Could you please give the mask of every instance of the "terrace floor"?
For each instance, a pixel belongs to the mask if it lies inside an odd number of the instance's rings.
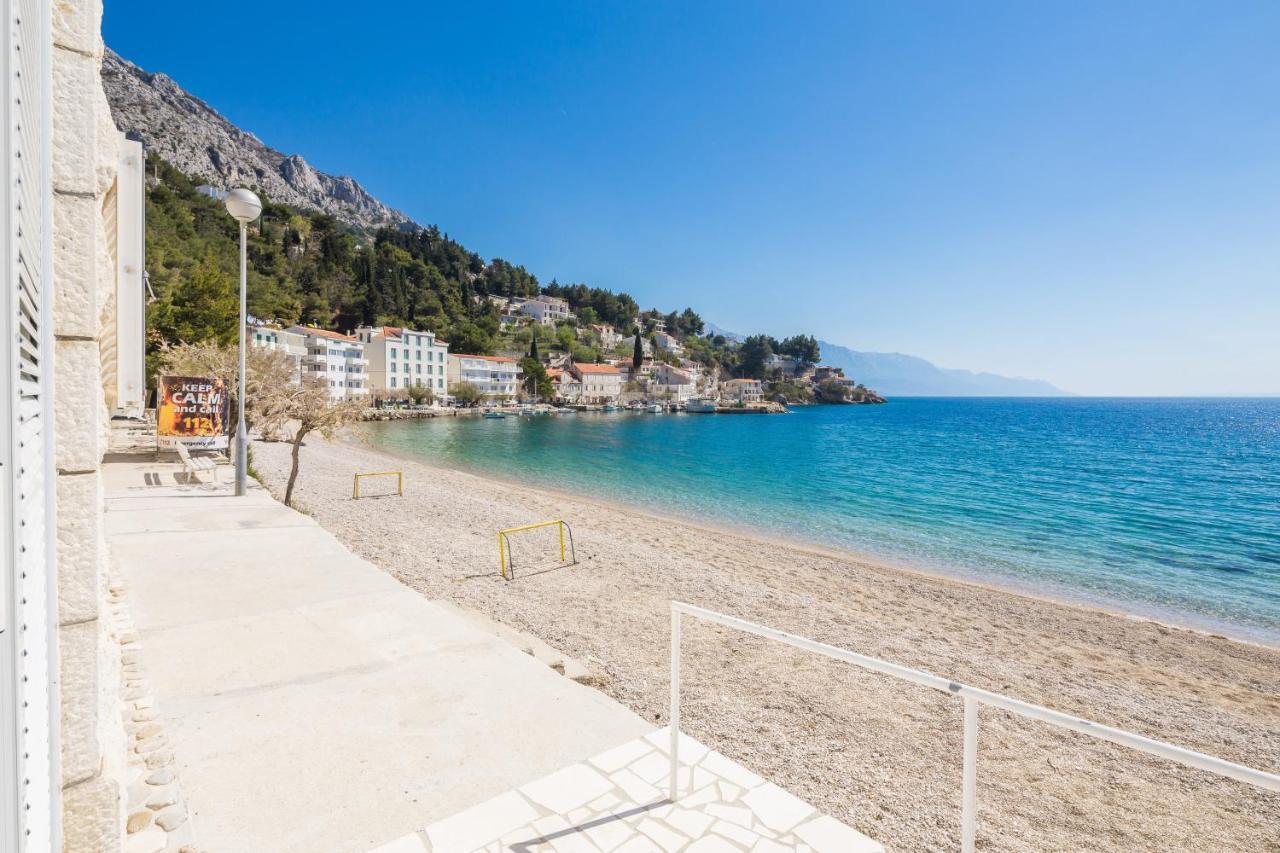
[[[310,518],[281,505],[255,483],[241,499],[231,495],[231,472],[223,466],[216,485],[189,482],[177,464],[156,462],[148,455],[118,456],[104,466],[106,532],[116,571],[124,582],[154,705],[170,742],[197,845],[211,850],[460,853],[467,851],[804,851],[870,853],[884,848],[723,756],[686,737],[681,745],[681,799],[667,801],[668,736],[602,693],[568,679],[443,603],[430,601],[351,552]]]
[[[579,853],[659,851],[698,851],[704,853],[811,851],[818,853],[883,853],[884,847],[686,735],[680,737],[679,801],[672,804],[665,789],[669,773],[669,729],[664,728],[490,799],[377,849],[374,853],[504,853]]]

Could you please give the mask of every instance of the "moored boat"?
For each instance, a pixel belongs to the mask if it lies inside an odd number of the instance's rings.
[[[685,407],[687,412],[694,413],[715,413],[717,407],[715,401],[711,399],[702,397],[692,397],[687,402]]]

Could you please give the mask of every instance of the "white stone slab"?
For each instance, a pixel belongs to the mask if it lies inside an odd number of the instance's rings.
[[[531,800],[555,813],[565,813],[585,805],[612,790],[613,786],[604,776],[586,764],[575,764],[521,787],[520,791]]]
[[[374,849],[369,853],[427,853],[427,848],[417,833],[411,833]]]
[[[817,853],[884,853],[883,846],[831,817],[824,815],[796,828],[795,835],[814,848]]]
[[[439,853],[446,851],[469,851],[484,847],[488,843],[504,835],[515,831],[524,826],[529,826],[530,837],[536,837],[536,831],[529,825],[539,817],[538,813],[525,799],[515,792],[507,792],[434,824],[425,831],[433,849]]]
[[[816,811],[813,807],[786,791],[771,783],[765,784],[746,793],[742,798],[742,803],[752,811],[758,820],[771,829],[781,832],[788,832],[804,820],[815,815]]]

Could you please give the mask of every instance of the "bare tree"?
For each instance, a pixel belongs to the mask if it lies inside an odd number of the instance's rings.
[[[365,412],[367,404],[362,400],[355,399],[335,400],[330,396],[328,387],[314,380],[304,380],[300,385],[288,384],[262,388],[259,398],[260,419],[264,429],[283,430],[287,424],[296,424],[291,441],[291,467],[284,498],[285,506],[291,506],[300,460],[300,449],[307,434],[315,433],[330,439],[340,430],[359,420]]]
[[[207,376],[221,379],[234,406],[238,404],[239,396],[238,379],[238,352],[236,348],[205,342],[196,344],[186,343],[164,347],[160,356],[161,371],[178,375]],[[248,425],[262,429],[263,420],[259,405],[264,390],[283,387],[295,382],[295,369],[293,361],[283,352],[251,346],[246,352],[246,420]],[[228,421],[229,437],[233,445],[236,422],[234,407]]]

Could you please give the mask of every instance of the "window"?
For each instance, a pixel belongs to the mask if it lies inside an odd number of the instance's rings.
[[[395,359],[396,357],[397,352],[395,348],[394,347],[389,350],[391,359]]]
[[[397,387],[397,382],[396,377],[392,377],[390,380],[390,387],[393,388]]]
[[[423,365],[420,364],[416,365],[416,373],[420,375],[422,372],[422,366]]]
[[[395,373],[397,370],[397,366],[395,362],[390,363],[390,372]]]

